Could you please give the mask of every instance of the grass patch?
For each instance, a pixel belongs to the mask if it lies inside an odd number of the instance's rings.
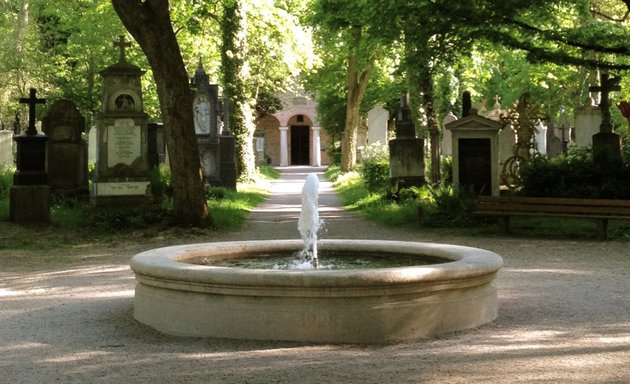
[[[239,228],[243,223],[249,214],[250,210],[268,198],[269,193],[267,188],[263,187],[258,183],[249,183],[247,184],[239,184],[237,188],[238,192],[233,191],[223,188],[214,188],[209,191],[207,200],[208,208],[213,220],[214,227],[220,230],[231,230]]]
[[[198,236],[212,237],[212,232],[239,229],[246,219],[251,209],[265,200],[269,196],[270,180],[279,176],[279,172],[273,168],[267,167],[259,172],[252,183],[239,183],[236,191],[223,188],[212,188],[206,193],[208,208],[214,224],[212,228],[177,228],[170,225],[171,211],[171,202],[166,198],[162,206],[121,211],[103,212],[95,212],[86,201],[73,199],[51,198],[50,223],[45,225],[19,225],[9,221],[9,196],[7,188],[0,190],[0,249],[23,250],[40,250],[87,246],[89,244],[116,244],[126,241],[139,241],[173,239],[182,240]]]

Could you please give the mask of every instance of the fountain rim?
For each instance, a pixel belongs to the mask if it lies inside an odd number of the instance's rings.
[[[232,255],[301,250],[303,245],[302,240],[289,239],[285,240],[254,240],[199,243],[170,246],[148,250],[135,255],[129,264],[136,275],[137,279],[149,284],[153,281],[185,282],[189,285],[238,286],[299,287],[338,288],[342,286],[367,287],[388,285],[441,282],[460,279],[464,276],[468,279],[484,281],[493,277],[503,264],[502,258],[494,252],[472,247],[448,244],[404,241],[356,239],[320,239],[317,246],[322,250],[380,252],[433,256],[449,259],[449,262],[427,265],[366,269],[326,270],[295,270],[249,269],[235,267],[215,266],[191,264],[185,261],[204,256],[221,255],[228,254]]]

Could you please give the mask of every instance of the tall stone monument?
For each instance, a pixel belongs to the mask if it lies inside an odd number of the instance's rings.
[[[209,76],[205,73],[201,60],[191,81],[193,96],[193,108],[195,129],[202,170],[207,186],[220,186],[236,190],[235,140],[228,130],[229,103],[226,101],[222,102],[219,97],[218,85],[209,83]]]
[[[402,188],[414,186],[420,186],[425,183],[424,166],[424,140],[416,138],[415,133],[415,125],[412,120],[410,107],[409,108],[407,95],[402,95],[396,123],[396,138],[389,141],[390,163],[390,182],[396,194]]]
[[[48,139],[46,135],[38,133],[35,125],[36,111],[36,105],[45,103],[45,99],[37,98],[35,88],[30,88],[29,98],[21,98],[20,102],[29,106],[29,117],[28,130],[14,137],[17,145],[16,168],[13,179],[13,185],[10,190],[10,220],[17,223],[44,223],[49,221],[50,215],[50,206],[49,202],[50,188],[48,184],[46,169],[46,146]]]
[[[49,138],[47,158],[48,168],[48,178],[51,192],[66,195],[88,197],[87,142],[81,137],[85,129],[85,119],[71,100],[58,100],[52,106],[42,120],[42,129]]]
[[[594,161],[602,163],[622,163],[622,139],[620,135],[613,132],[612,122],[610,112],[610,92],[622,90],[619,84],[621,80],[620,76],[611,76],[607,73],[603,71],[600,75],[600,86],[589,88],[590,92],[595,91],[601,94],[599,107],[601,112],[602,119],[599,128],[599,132],[592,136],[593,144],[593,157]]]
[[[92,206],[105,209],[136,207],[154,202],[151,190],[148,154],[147,116],[143,110],[141,76],[146,72],[126,61],[125,50],[130,44],[122,37],[113,45],[120,49],[119,61],[100,72],[103,79],[103,103],[101,112],[96,115],[96,164],[90,200]]]
[[[209,84],[209,77],[206,73],[200,60],[198,67],[191,82],[193,94],[193,103],[194,123],[201,165],[205,180],[207,185],[220,185],[220,158],[219,149],[218,110],[219,103],[218,96],[218,84]]]

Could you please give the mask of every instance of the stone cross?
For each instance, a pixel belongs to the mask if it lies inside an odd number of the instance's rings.
[[[36,96],[36,88],[30,88],[29,98],[20,98],[19,102],[23,104],[29,104],[29,123],[28,128],[26,133],[31,136],[38,134],[35,126],[36,112],[36,104],[43,104],[47,101],[44,99],[38,99]]]
[[[118,47],[120,51],[119,63],[124,63],[126,62],[125,49],[126,48],[131,46],[131,43],[125,41],[125,37],[123,35],[119,35],[119,40],[114,42],[113,45],[114,47]]]
[[[610,112],[610,104],[609,93],[615,91],[620,91],[621,89],[620,84],[621,78],[619,75],[610,77],[608,73],[602,72],[600,75],[600,86],[593,86],[589,87],[589,92],[599,92],[601,93],[599,106],[602,114],[602,121],[600,127],[600,132],[612,132],[612,124]]]

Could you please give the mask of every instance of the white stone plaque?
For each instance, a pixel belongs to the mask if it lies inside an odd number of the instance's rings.
[[[140,181],[138,182],[108,182],[94,183],[93,187],[94,189],[94,194],[98,196],[118,196],[141,195],[146,195],[150,187],[150,181]]]
[[[141,156],[141,127],[134,124],[134,120],[130,118],[120,119],[116,120],[114,125],[108,127],[107,137],[108,163],[108,167],[112,167],[120,163],[127,165],[131,165],[137,158]]]

